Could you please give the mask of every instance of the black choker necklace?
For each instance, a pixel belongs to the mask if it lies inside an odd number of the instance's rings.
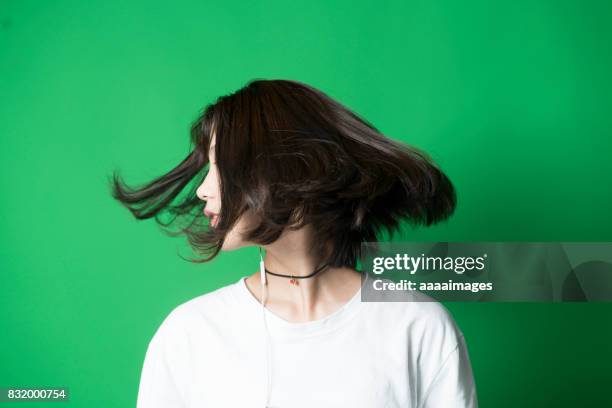
[[[297,279],[300,279],[309,278],[315,275],[328,266],[328,264],[324,264],[309,275],[301,276],[288,275],[276,273],[270,271],[264,267],[265,272],[271,275],[280,277],[289,278],[290,278],[289,283],[294,285],[298,285],[298,283]]]

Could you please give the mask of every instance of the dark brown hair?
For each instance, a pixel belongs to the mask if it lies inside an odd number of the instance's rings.
[[[258,221],[244,236],[245,240],[262,245],[273,243],[286,228],[296,229],[311,223],[315,234],[311,249],[321,256],[321,263],[354,268],[361,255],[361,243],[377,241],[377,235],[385,230],[391,234],[398,231],[402,219],[413,225],[430,225],[450,217],[456,206],[455,190],[450,180],[424,153],[415,148],[391,139],[380,133],[375,127],[340,103],[314,87],[294,80],[250,80],[244,87],[207,105],[192,125],[190,152],[183,161],[167,173],[138,188],[129,188],[115,172],[111,180],[112,195],[130,210],[138,220],[154,217],[161,226],[179,225],[179,232],[170,235],[186,234],[193,249],[209,257],[191,262],[208,262],[219,253],[226,234],[245,211],[251,210]],[[209,228],[202,210],[205,203],[194,194],[208,171],[208,149],[214,124],[216,139],[214,151],[219,172],[221,208],[216,228]],[[160,220],[161,213],[172,214],[172,219],[167,222]]]

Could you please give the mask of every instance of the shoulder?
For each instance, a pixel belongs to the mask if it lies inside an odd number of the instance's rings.
[[[461,341],[463,334],[450,311],[441,303],[421,292],[415,291],[394,294],[384,293],[378,294],[366,293],[361,300],[365,300],[370,314],[369,321],[378,323],[381,333],[391,330],[399,337],[406,339],[413,345],[420,344],[422,348],[436,349],[443,354],[451,352]]]
[[[426,333],[430,335],[441,335],[453,333],[457,335],[462,335],[461,331],[451,313],[444,305],[433,299],[429,300],[413,301],[373,302],[366,302],[370,303],[369,307],[379,320],[384,321],[393,321],[404,329],[408,329],[414,334]]]
[[[201,338],[212,331],[209,322],[213,322],[216,316],[223,315],[225,311],[220,308],[225,306],[231,302],[231,294],[232,284],[188,300],[174,307],[163,319],[148,344],[143,365],[138,396],[138,406],[184,406],[180,401],[188,401],[192,388],[190,373],[193,369],[195,348],[207,343],[205,338]]]
[[[441,397],[446,402],[455,397],[454,392],[461,397],[463,387],[467,388],[465,392],[471,399],[473,392],[470,388],[473,384],[470,364],[464,336],[450,311],[441,303],[421,292],[413,292],[399,297],[391,296],[392,300],[384,296],[379,297],[376,302],[366,302],[369,313],[367,320],[376,324],[376,336],[396,355],[397,350],[404,350],[409,367],[418,367],[419,382],[423,386],[418,390],[419,395],[431,394],[429,397],[432,402]],[[434,403],[426,406],[473,406],[453,403]]]
[[[236,283],[232,283],[227,285],[190,299],[172,308],[164,317],[161,323],[158,327],[151,341],[169,341],[179,338],[185,339],[189,333],[194,331],[194,329],[206,327],[207,323],[212,324],[222,319],[227,318],[231,311],[236,305],[233,294]]]

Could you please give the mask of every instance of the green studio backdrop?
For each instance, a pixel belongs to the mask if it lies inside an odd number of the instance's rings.
[[[458,189],[459,206],[450,221],[429,229],[404,228],[393,240],[473,241],[612,241],[611,80],[612,5],[605,1],[312,1],[287,2],[29,1],[0,1],[0,167],[2,228],[0,234],[0,386],[69,386],[71,407],[133,407],[146,346],[161,321],[176,305],[258,270],[257,248],[225,252],[210,264],[191,264],[179,258],[192,256],[184,238],[168,238],[153,221],[138,222],[109,195],[108,176],[117,169],[128,183],[140,184],[169,170],[188,154],[188,127],[204,105],[256,78],[288,78],[310,83],[349,106],[391,137],[427,150],[449,175]],[[466,336],[482,407],[540,407],[611,406],[612,326],[610,303],[549,304],[511,303],[478,304],[446,303]],[[3,408],[51,403],[2,403]]]

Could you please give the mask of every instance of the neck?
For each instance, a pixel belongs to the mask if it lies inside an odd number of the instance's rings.
[[[334,267],[328,266],[313,276],[297,280],[297,285],[290,284],[290,278],[281,277],[266,273],[267,285],[267,297],[266,306],[272,311],[290,321],[304,321],[315,320],[330,313],[344,304],[352,298],[361,285],[361,275],[353,269],[346,267]],[[309,237],[308,230],[286,231],[281,238],[274,243],[265,247],[266,252],[264,259],[265,268],[271,272],[299,277],[309,275],[322,265],[321,259],[308,251],[306,243]],[[261,301],[260,275],[259,271],[247,278],[247,285],[255,297]]]
[[[274,276],[267,273],[267,293],[266,308],[288,321],[295,322],[302,322],[320,319],[332,313],[346,303],[356,294],[361,284],[361,274],[353,269],[344,267],[329,267],[311,278],[299,279],[298,285],[290,284],[288,278]],[[259,271],[247,278],[246,282],[249,289],[256,298],[261,301],[261,289]]]
[[[330,283],[330,279],[337,274],[337,268],[323,265],[319,258],[306,250],[300,241],[301,236],[294,234],[286,234],[285,238],[265,248],[264,264],[267,271],[266,275],[269,298],[289,302],[301,300],[304,296],[310,297],[320,293]],[[258,274],[264,271],[259,271]]]

